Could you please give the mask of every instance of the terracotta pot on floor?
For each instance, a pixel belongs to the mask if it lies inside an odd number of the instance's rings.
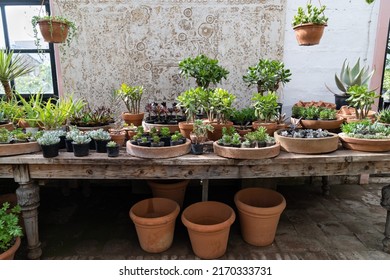
[[[6,251],[1,254],[0,255],[0,260],[13,260],[14,258],[14,256],[19,247],[20,247],[21,241],[20,237],[17,237],[15,242],[13,246]]]
[[[152,191],[154,197],[158,197],[171,199],[175,201],[179,204],[180,208],[181,206],[182,208],[185,195],[186,189],[190,180],[147,180],[147,183],[150,187]]]
[[[132,206],[129,213],[130,217],[135,225],[140,245],[143,250],[150,253],[159,253],[165,251],[171,246],[173,240],[176,218],[179,213],[180,209],[179,205],[175,201],[164,198],[149,198],[141,201]]]
[[[234,200],[239,212],[239,218],[242,236],[245,241],[250,244],[256,246],[266,246],[271,244],[274,240],[280,216],[286,206],[286,202],[283,196],[277,192],[269,189],[261,188],[245,188],[236,193]]]
[[[235,220],[235,214],[232,208],[227,205],[226,204],[214,201],[205,201],[203,202],[199,202],[191,205],[184,210],[181,217],[183,223],[187,228],[193,251],[199,258],[206,259],[213,259],[218,258],[225,254],[229,237],[230,227]]]

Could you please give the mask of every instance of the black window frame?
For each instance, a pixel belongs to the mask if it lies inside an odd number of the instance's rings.
[[[7,21],[5,9],[6,6],[32,6],[36,5],[39,6],[44,5],[46,10],[49,14],[51,13],[50,8],[49,0],[44,0],[42,4],[42,0],[2,0],[0,3],[0,10],[3,26],[2,33],[0,35],[4,36],[5,48],[9,50],[13,50],[15,54],[18,53],[39,53],[37,48],[31,49],[23,49],[11,48],[9,38],[9,34]],[[44,48],[40,49],[39,52],[51,55],[50,56],[51,71],[52,75],[53,91],[52,93],[44,93],[42,97],[46,100],[49,98],[58,98],[59,94],[57,76],[55,56],[55,52],[53,43],[49,43],[49,49]],[[21,94],[24,98],[28,99],[29,94]],[[11,87],[14,88],[15,83],[12,79],[11,83]]]

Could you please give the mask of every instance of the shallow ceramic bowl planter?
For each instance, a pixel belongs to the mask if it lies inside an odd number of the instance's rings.
[[[303,128],[310,129],[318,129],[335,130],[340,128],[341,124],[343,124],[344,120],[345,119],[341,116],[338,116],[337,119],[333,120],[309,120],[301,119],[301,123]]]
[[[179,126],[178,124],[155,124],[144,122],[142,124],[145,130],[145,131],[149,131],[153,128],[157,128],[155,129],[159,132],[163,126],[169,128],[170,133],[172,134],[176,132],[176,131],[180,131]]]
[[[132,206],[129,213],[130,217],[135,225],[139,242],[142,249],[147,252],[152,253],[159,253],[169,249],[173,241],[175,225],[175,221],[179,213],[180,209],[179,205],[173,200],[165,198],[150,198],[141,201]]]
[[[25,143],[4,144],[0,144],[0,156],[7,156],[25,154],[36,152],[40,151],[41,149],[40,145],[36,142],[27,142]]]
[[[137,157],[144,158],[168,158],[177,157],[189,153],[191,148],[191,141],[188,139],[185,140],[187,141],[183,144],[173,146],[155,147],[144,147],[137,145],[132,144],[130,141],[127,141],[126,146],[127,153]]]
[[[238,208],[241,232],[244,240],[248,243],[255,246],[267,246],[273,243],[275,236],[281,213],[282,213],[286,206],[286,202],[283,196],[279,193],[273,190],[264,188],[246,188],[237,192],[234,198],[235,204]]]
[[[280,145],[278,142],[274,145],[268,147],[254,148],[244,148],[228,147],[220,145],[215,141],[213,144],[214,153],[221,157],[239,159],[259,159],[272,158],[277,156],[280,152]]]
[[[316,154],[329,153],[334,151],[338,149],[338,144],[339,138],[337,134],[333,133],[329,133],[329,137],[317,138],[300,138],[286,137],[279,134],[284,130],[279,130],[274,133],[274,137],[276,142],[280,143],[282,150],[293,153],[306,154]]]
[[[17,237],[13,246],[6,251],[0,254],[0,260],[13,260],[16,252],[19,248],[21,243],[21,238],[19,237]]]
[[[147,180],[147,183],[151,189],[154,197],[159,197],[171,199],[175,201],[179,204],[180,208],[181,206],[182,208],[185,195],[186,189],[190,181],[191,180],[185,179],[187,180]]]
[[[369,139],[359,138],[349,137],[345,134],[343,133],[339,133],[339,136],[343,146],[344,147],[348,149],[353,150],[369,152],[385,152],[390,151],[390,139]]]
[[[231,207],[223,203],[214,201],[205,201],[193,204],[187,207],[183,212],[181,218],[183,223],[187,228],[191,243],[192,249],[196,256],[203,259],[213,259],[218,258],[224,255],[227,249],[227,244],[231,226],[235,220],[235,213]]]

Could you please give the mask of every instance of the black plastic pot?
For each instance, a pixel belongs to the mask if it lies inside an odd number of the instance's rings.
[[[164,146],[170,146],[170,137],[160,137],[160,139],[163,143],[164,141]]]
[[[41,145],[41,147],[44,159],[45,158],[51,158],[55,157],[59,155],[59,143],[51,145]]]
[[[338,110],[343,106],[347,106],[349,105],[347,101],[348,97],[348,96],[333,95],[335,96],[336,111],[337,110]]]
[[[65,141],[66,151],[69,152],[73,152],[73,148],[72,141],[74,140],[70,139],[66,139]]]
[[[66,137],[64,136],[60,136],[59,149],[63,149],[66,148],[66,142],[65,144]]]
[[[108,142],[108,140],[94,140],[95,142],[96,152],[99,153],[107,153],[107,148],[106,146]]]
[[[119,156],[119,151],[120,149],[119,144],[118,146],[112,147],[106,147],[108,157],[115,157]]]
[[[81,144],[77,144],[73,142],[73,144],[72,142],[73,148],[74,156],[79,157],[88,156],[89,154],[89,143]]]
[[[191,150],[192,154],[198,155],[203,154],[203,144],[191,144]]]

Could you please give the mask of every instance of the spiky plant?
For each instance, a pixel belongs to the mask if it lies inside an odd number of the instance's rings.
[[[12,99],[12,94],[11,81],[19,77],[27,74],[33,71],[34,67],[30,65],[28,61],[18,54],[13,55],[15,52],[2,49],[0,51],[0,79],[1,83],[4,87],[5,95],[8,101]]]

